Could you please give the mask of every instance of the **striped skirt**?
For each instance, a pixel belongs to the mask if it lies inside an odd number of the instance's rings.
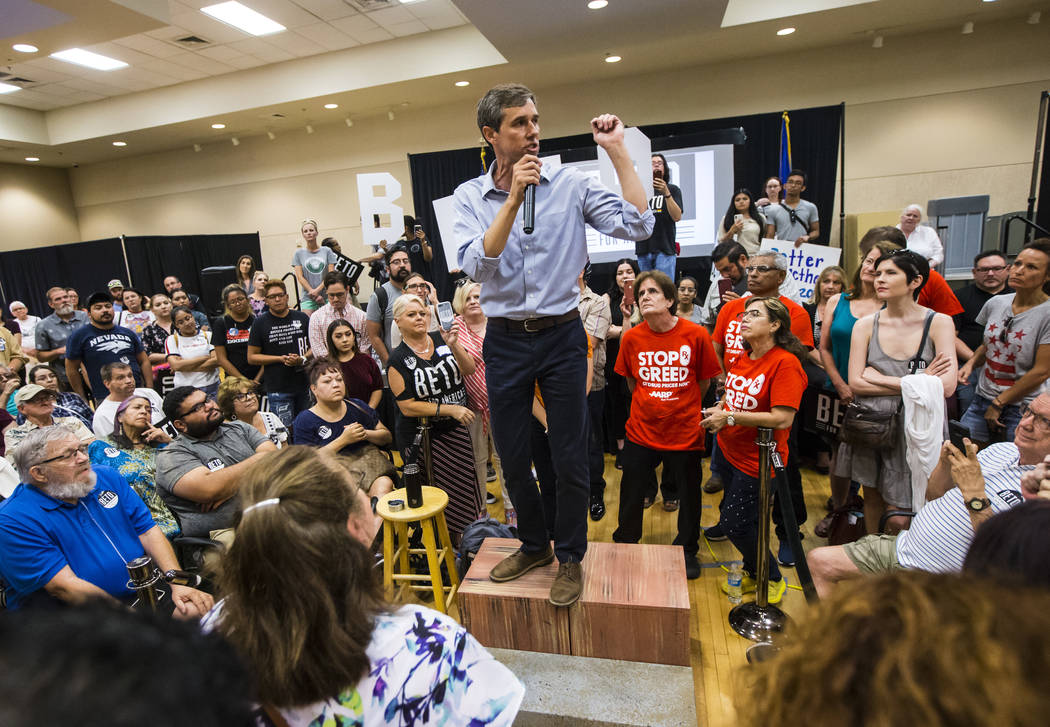
[[[440,488],[449,496],[449,502],[444,514],[453,542],[458,544],[461,534],[468,525],[484,515],[486,511],[484,500],[479,490],[477,474],[475,469],[473,448],[468,428],[458,424],[447,431],[442,432],[435,428],[430,431],[433,477],[432,485]],[[407,448],[408,461],[415,461],[423,469],[422,445],[416,440]]]

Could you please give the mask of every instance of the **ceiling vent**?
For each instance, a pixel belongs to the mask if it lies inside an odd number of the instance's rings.
[[[352,0],[352,4],[357,7],[366,12],[393,7],[397,4],[394,0]]]
[[[32,80],[6,73],[0,71],[0,81],[6,83],[23,87],[28,87],[37,83],[38,82]]]
[[[172,42],[181,47],[194,50],[210,47],[213,43],[213,42],[195,35],[190,35],[188,36],[173,38]]]

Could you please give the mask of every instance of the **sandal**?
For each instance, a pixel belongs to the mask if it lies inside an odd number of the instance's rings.
[[[651,508],[654,503],[654,499],[650,497],[645,497],[643,500],[643,509],[647,509]]]
[[[675,499],[671,500],[664,500],[663,505],[664,511],[669,512],[673,512],[679,509],[679,500]]]

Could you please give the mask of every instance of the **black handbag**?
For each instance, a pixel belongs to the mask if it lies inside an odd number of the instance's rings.
[[[840,439],[853,446],[879,450],[892,449],[897,444],[900,428],[900,413],[903,407],[903,398],[892,412],[877,410],[865,403],[854,401],[847,406],[839,433]],[[931,312],[926,318],[918,351],[912,360],[909,374],[913,374],[917,371],[935,313]]]

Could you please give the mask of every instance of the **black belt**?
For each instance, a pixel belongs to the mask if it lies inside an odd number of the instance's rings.
[[[579,309],[574,309],[562,315],[541,317],[518,320],[500,317],[488,317],[488,324],[507,332],[518,333],[535,333],[579,318]]]

